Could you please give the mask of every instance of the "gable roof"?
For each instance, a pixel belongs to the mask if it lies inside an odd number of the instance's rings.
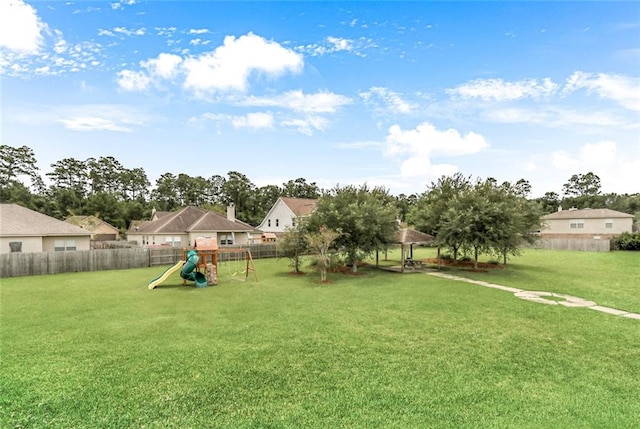
[[[59,220],[16,204],[0,204],[0,236],[90,236],[91,232],[74,225]]]
[[[139,234],[161,234],[182,233],[194,231],[209,231],[236,232],[253,231],[252,227],[242,222],[237,222],[231,221],[224,216],[214,212],[207,211],[198,207],[188,206],[176,212],[169,213],[158,219],[145,222],[141,224],[131,226],[129,232]]]
[[[308,216],[315,208],[317,203],[316,199],[297,198],[283,197],[279,197],[282,201],[297,217]]]
[[[396,243],[409,244],[430,243],[434,241],[434,237],[428,234],[409,228],[404,228],[399,230],[396,234]]]
[[[609,209],[589,209],[573,210],[565,210],[559,211],[549,214],[543,216],[543,219],[551,220],[556,219],[573,219],[577,218],[584,219],[595,219],[618,218],[633,218],[633,215]]]
[[[81,216],[77,215],[75,216],[70,216],[64,221],[73,225],[79,226],[84,229],[90,231],[95,231],[100,225],[105,225],[115,231],[119,231],[116,227],[97,217],[92,215],[88,216]]]

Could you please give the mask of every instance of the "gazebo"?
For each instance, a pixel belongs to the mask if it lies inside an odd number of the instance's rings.
[[[398,231],[396,235],[396,242],[401,245],[401,271],[402,273],[410,260],[413,264],[413,245],[420,245],[429,244],[434,241],[434,237],[428,234],[409,228],[403,228]]]
[[[410,264],[415,267],[413,259],[413,245],[423,245],[432,243],[435,240],[433,236],[410,228],[404,228],[397,231],[395,238],[395,243],[400,244],[401,248],[401,257],[400,272],[404,272],[406,267]],[[397,272],[397,268],[387,267],[385,269]],[[378,266],[378,252],[376,252],[376,266]]]

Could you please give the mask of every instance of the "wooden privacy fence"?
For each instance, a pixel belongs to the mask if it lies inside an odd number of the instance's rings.
[[[607,252],[611,250],[611,244],[609,239],[593,240],[595,239],[583,239],[561,238],[542,238],[530,247],[538,249],[555,250],[588,251]]]
[[[0,278],[73,272],[98,271],[102,270],[140,268],[149,266],[149,254],[147,249],[138,248],[136,249],[120,249],[56,252],[18,253],[0,254]]]
[[[116,269],[127,269],[166,265],[172,265],[183,258],[182,248],[174,248],[148,249],[139,247],[133,248],[56,252],[20,253],[0,254],[0,278],[62,273],[96,271]],[[245,258],[242,249],[247,249],[251,251],[253,259],[277,257],[276,245],[252,245],[250,246],[224,246],[225,252],[220,252],[219,259],[222,262]]]

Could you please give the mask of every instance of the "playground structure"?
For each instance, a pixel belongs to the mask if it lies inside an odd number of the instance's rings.
[[[150,281],[147,289],[151,290],[165,281],[175,272],[180,270],[180,276],[183,280],[183,285],[187,285],[187,281],[193,281],[196,288],[200,288],[218,284],[218,272],[219,254],[244,253],[246,262],[244,273],[246,282],[249,275],[249,271],[254,271],[255,281],[259,280],[257,274],[251,253],[248,249],[219,249],[216,242],[211,239],[197,238],[195,248],[183,248],[183,258],[168,268],[158,277]],[[229,262],[230,258],[224,258]]]

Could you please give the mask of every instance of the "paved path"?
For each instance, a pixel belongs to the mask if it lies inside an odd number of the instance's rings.
[[[502,290],[512,293],[519,298],[549,305],[562,305],[568,307],[585,307],[593,310],[624,317],[640,320],[640,314],[627,312],[613,308],[601,306],[592,301],[585,300],[585,299],[568,295],[550,292],[536,291],[529,291],[471,279],[438,272],[429,272],[426,274],[438,277],[452,280],[461,281],[486,287]]]

